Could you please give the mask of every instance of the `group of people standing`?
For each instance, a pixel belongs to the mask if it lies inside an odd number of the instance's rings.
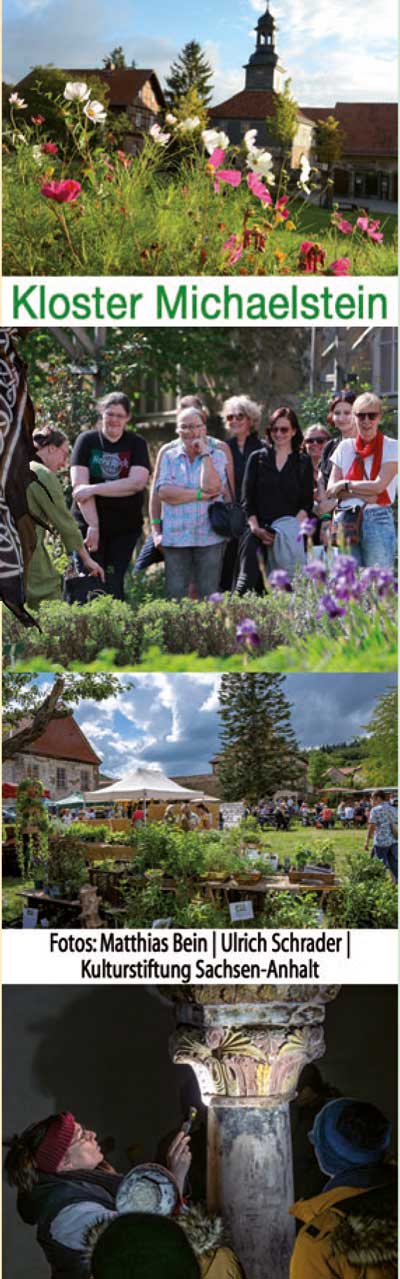
[[[166,597],[179,600],[189,593],[201,599],[222,591],[262,590],[273,569],[285,569],[290,578],[306,558],[305,521],[312,519],[313,546],[323,548],[333,542],[346,547],[360,566],[392,567],[395,554],[395,532],[392,509],[396,488],[397,442],[381,431],[382,406],[379,398],[370,392],[357,396],[345,390],[334,395],[329,406],[326,425],[314,424],[303,434],[295,411],[286,405],[275,409],[261,435],[261,406],[244,394],[227,398],[221,411],[227,439],[222,440],[208,433],[208,411],[198,395],[182,397],[178,404],[175,439],[161,447],[154,466],[149,502],[150,534],[135,563],[135,573],[158,561],[165,561]],[[74,443],[71,459],[72,510],[68,509],[56,472],[67,469],[69,439],[57,428],[46,426],[33,432],[32,481],[28,488],[28,508],[36,523],[37,545],[28,568],[27,603],[34,608],[44,599],[60,598],[62,582],[46,546],[45,529],[56,530],[83,574],[99,578],[102,586],[119,600],[124,598],[124,579],[143,528],[143,501],[152,470],[146,440],[129,427],[131,408],[127,395],[115,390],[100,403],[98,425],[83,431]]]

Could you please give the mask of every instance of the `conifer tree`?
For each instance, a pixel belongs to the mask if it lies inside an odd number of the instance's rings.
[[[197,41],[193,40],[187,43],[178,57],[177,61],[172,64],[169,76],[166,81],[167,87],[165,95],[169,106],[177,107],[180,101],[192,88],[196,89],[203,106],[208,106],[212,91],[211,83],[212,73],[211,66],[202,52],[201,47]]]
[[[237,802],[243,799],[252,803],[265,797],[271,797],[278,788],[295,785],[299,782],[301,775],[297,742],[290,721],[290,704],[282,688],[284,676],[278,675],[244,674],[223,674],[221,681],[219,697],[221,726],[220,737],[222,746],[219,773],[225,800]]]

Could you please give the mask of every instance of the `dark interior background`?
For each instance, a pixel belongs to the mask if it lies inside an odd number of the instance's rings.
[[[126,1171],[133,1162],[161,1157],[160,1142],[178,1129],[190,1103],[198,1101],[196,1078],[189,1067],[174,1065],[169,1057],[168,1040],[174,1028],[174,1011],[153,988],[105,988],[87,991],[76,987],[26,987],[3,988],[3,1140],[53,1111],[69,1109],[105,1141],[108,1157],[119,1171]],[[324,1078],[344,1095],[353,1095],[381,1106],[396,1126],[396,1021],[397,999],[395,987],[343,987],[335,1001],[326,1008],[326,1056],[318,1063]],[[3,1279],[48,1279],[48,1268],[35,1239],[35,1230],[23,1224],[15,1210],[15,1191],[4,1186]],[[200,1190],[204,1179],[204,1143],[200,1134],[194,1141],[193,1192]]]

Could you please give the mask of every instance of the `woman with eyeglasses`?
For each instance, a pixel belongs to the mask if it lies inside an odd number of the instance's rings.
[[[392,509],[397,487],[397,442],[389,436],[384,435],[380,427],[382,412],[381,402],[375,394],[368,392],[359,396],[354,402],[353,413],[357,432],[355,437],[343,439],[332,454],[332,470],[328,485],[328,494],[335,498],[337,505],[334,517],[334,526],[338,530],[342,523],[344,537],[348,544],[348,550],[362,567],[393,567],[396,547],[396,537]]]
[[[315,510],[319,523],[319,542],[325,544],[330,541],[332,534],[332,516],[336,503],[336,499],[328,494],[327,488],[332,468],[332,455],[341,440],[356,437],[357,429],[353,415],[353,405],[356,398],[355,393],[348,390],[342,390],[334,394],[328,406],[327,421],[328,441],[323,444],[320,453],[318,477],[317,504]]]
[[[227,433],[227,443],[232,458],[234,482],[232,495],[237,501],[241,500],[243,480],[248,459],[255,451],[260,451],[262,444],[258,433],[261,417],[261,406],[245,395],[231,396],[224,402],[222,414]],[[220,586],[221,591],[230,591],[235,582],[238,563],[239,539],[233,538],[226,544]]]
[[[28,567],[26,593],[28,606],[34,609],[43,601],[62,601],[62,577],[48,552],[46,532],[53,529],[59,534],[67,553],[78,552],[88,574],[104,579],[103,569],[94,561],[85,547],[82,535],[66,504],[62,487],[57,477],[57,472],[66,470],[70,448],[69,440],[63,431],[50,425],[34,430],[32,437],[36,457],[29,463],[33,481],[27,487],[27,499],[29,511],[36,524],[36,546]]]
[[[317,423],[308,427],[304,434],[303,450],[310,459],[313,468],[314,486],[314,505],[313,512],[318,522],[313,538],[314,544],[319,546],[320,542],[321,524],[320,515],[325,493],[323,482],[320,473],[320,466],[323,449],[330,442],[330,433],[328,428],[319,423]]]
[[[100,404],[100,418],[99,425],[80,434],[74,445],[71,461],[71,478],[74,498],[73,513],[84,535],[85,544],[105,569],[108,592],[121,601],[124,597],[124,578],[143,524],[143,492],[149,480],[150,464],[146,441],[141,436],[128,429],[131,408],[129,399],[124,393],[116,391],[107,395]]]
[[[304,540],[299,531],[303,520],[312,515],[314,498],[314,481],[312,464],[309,457],[302,451],[303,437],[295,412],[289,407],[279,407],[271,414],[266,434],[265,447],[251,455],[247,464],[243,483],[242,498],[248,526],[241,543],[239,576],[236,590],[242,595],[249,590],[259,588],[264,568],[269,574],[272,570],[283,569],[292,577],[297,565],[305,562]]]

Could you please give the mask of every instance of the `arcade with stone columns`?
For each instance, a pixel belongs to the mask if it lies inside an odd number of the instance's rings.
[[[294,1199],[289,1104],[295,1095],[298,1078],[304,1065],[323,1057],[325,1051],[324,1032],[325,1006],[337,996],[339,987],[318,986],[177,987],[169,994],[174,1003],[177,1027],[170,1044],[173,1062],[192,1066],[208,1113],[207,1134],[207,1199],[209,1211],[219,1213],[228,1224],[234,1248],[244,1268],[247,1279],[288,1279],[290,1259],[295,1241],[295,1223],[287,1212]]]

